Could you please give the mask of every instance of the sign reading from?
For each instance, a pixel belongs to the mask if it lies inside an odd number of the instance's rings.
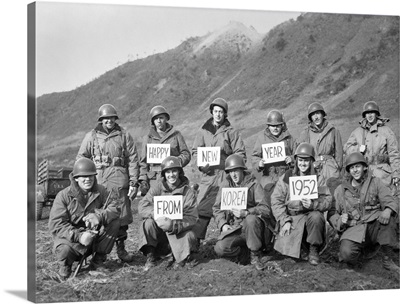
[[[247,196],[248,190],[247,186],[242,188],[222,188],[221,203],[221,210],[243,209],[247,209]]]
[[[154,196],[153,200],[154,204],[154,218],[155,220],[160,217],[166,217],[170,219],[183,219],[183,195],[171,195],[169,196]]]
[[[262,144],[262,152],[264,163],[272,163],[277,162],[284,161],[286,157],[285,150],[284,142],[275,142],[277,143]]]
[[[147,144],[147,156],[146,154],[147,159],[147,163],[157,164],[161,164],[164,159],[169,156],[170,156],[170,144]]]
[[[302,176],[290,177],[289,180],[290,200],[300,200],[304,198],[307,199],[314,199],[318,198],[318,194],[317,175],[310,175],[306,176]]]
[[[197,165],[200,166],[205,166],[207,163],[211,166],[219,165],[220,163],[220,147],[198,147],[197,150]]]

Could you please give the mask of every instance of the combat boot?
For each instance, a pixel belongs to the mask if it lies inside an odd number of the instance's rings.
[[[314,245],[310,245],[310,249],[308,259],[309,263],[314,266],[318,265],[320,263],[320,259],[318,251],[318,246]]]
[[[265,267],[264,263],[261,260],[261,252],[259,251],[251,251],[250,254],[250,264],[255,266],[255,268],[259,271],[263,270]]]
[[[105,268],[104,264],[107,255],[103,253],[95,252],[91,260],[88,268],[90,269],[88,270],[94,270],[98,269]]]
[[[147,271],[152,268],[156,266],[155,248],[151,246],[150,245],[147,253],[147,255],[146,253],[147,259],[144,267],[144,271]]]
[[[65,280],[69,278],[72,272],[71,267],[71,265],[60,265],[58,273],[62,280]]]
[[[126,251],[124,241],[122,240],[120,241],[116,241],[117,253],[119,259],[124,262],[129,263],[133,261],[134,259],[134,255]]]

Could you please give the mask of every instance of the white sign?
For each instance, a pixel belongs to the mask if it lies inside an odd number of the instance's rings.
[[[222,188],[221,203],[221,210],[243,209],[247,209],[247,197],[248,189],[249,188],[246,187],[242,188]]]
[[[200,166],[205,166],[207,163],[211,166],[219,165],[220,163],[220,147],[198,147],[197,150],[197,165]]]
[[[290,200],[301,200],[302,198],[309,199],[318,199],[318,192],[317,175],[309,175],[307,176],[301,176],[291,177],[289,178]]]
[[[170,219],[183,219],[183,195],[171,195],[169,196],[154,196],[153,200],[154,206],[154,219],[162,217],[166,217]]]
[[[170,144],[147,144],[147,156],[146,154],[148,164],[161,164],[164,159],[169,156],[170,156]]]
[[[262,144],[262,152],[264,163],[272,163],[277,162],[284,161],[286,157],[285,150],[284,142],[275,142],[277,143]]]

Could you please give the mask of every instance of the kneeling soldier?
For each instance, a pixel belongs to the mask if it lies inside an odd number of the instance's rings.
[[[162,161],[161,168],[161,177],[154,186],[151,187],[143,199],[139,202],[138,209],[139,215],[142,221],[139,226],[140,250],[148,257],[145,266],[145,271],[155,266],[157,258],[172,252],[168,267],[172,265],[175,260],[174,268],[182,266],[189,261],[192,266],[194,263],[190,255],[197,247],[196,237],[192,229],[198,218],[195,197],[193,191],[189,185],[189,181],[185,175],[179,158],[174,156],[169,156]],[[171,220],[168,216],[155,217],[154,211],[155,199],[156,196],[182,196],[182,219],[175,219]]]
[[[335,191],[335,210],[330,211],[328,215],[330,222],[337,230],[341,235],[340,242],[339,260],[355,265],[363,250],[379,249],[379,244],[384,252],[384,265],[389,262],[387,254],[391,246],[395,245],[398,241],[396,237],[396,227],[395,216],[399,210],[399,202],[392,196],[389,188],[378,178],[372,175],[368,168],[367,162],[363,155],[359,152],[352,152],[346,159],[346,171],[350,174],[349,178],[339,185]]]
[[[214,248],[218,256],[223,257],[242,264],[246,264],[249,256],[251,264],[255,266],[257,270],[263,270],[265,267],[261,259],[262,249],[267,247],[270,243],[272,238],[272,233],[275,222],[272,216],[271,208],[267,201],[262,187],[251,173],[247,171],[243,157],[236,154],[232,154],[226,159],[225,164],[226,180],[222,183],[215,203],[213,207],[213,214],[218,227],[221,233]],[[247,198],[246,209],[221,210],[222,192],[222,188],[243,188],[247,188]]]
[[[107,254],[111,252],[119,230],[119,220],[121,205],[123,203],[111,196],[112,194],[104,187],[98,184],[95,175],[97,174],[94,162],[85,158],[76,161],[70,176],[71,185],[58,193],[51,209],[49,219],[49,229],[54,241],[54,250],[57,259],[60,266],[59,273],[62,279],[67,279],[70,275],[73,262],[80,260],[89,249],[93,255],[90,265],[92,269],[102,266]]]

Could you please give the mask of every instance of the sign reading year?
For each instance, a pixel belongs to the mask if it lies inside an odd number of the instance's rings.
[[[169,156],[170,156],[170,144],[147,144],[147,156],[146,154],[148,164],[161,164],[164,159]]]
[[[222,188],[221,203],[221,210],[243,209],[247,209],[247,197],[248,189],[249,188],[246,187],[242,188]]]
[[[154,204],[154,218],[155,220],[160,217],[166,217],[170,219],[183,219],[183,195],[171,195],[169,196],[154,196],[153,200]]]
[[[302,176],[290,177],[289,180],[290,200],[300,200],[304,198],[307,199],[314,199],[318,198],[318,194],[317,175],[310,175],[306,176]]]
[[[263,144],[262,145],[262,151],[263,159],[264,163],[272,163],[277,162],[284,161],[286,157],[285,150],[284,142],[275,142],[277,143]]]
[[[220,163],[220,147],[198,147],[197,150],[197,165],[200,166],[205,166],[207,163],[211,166],[219,165]]]

